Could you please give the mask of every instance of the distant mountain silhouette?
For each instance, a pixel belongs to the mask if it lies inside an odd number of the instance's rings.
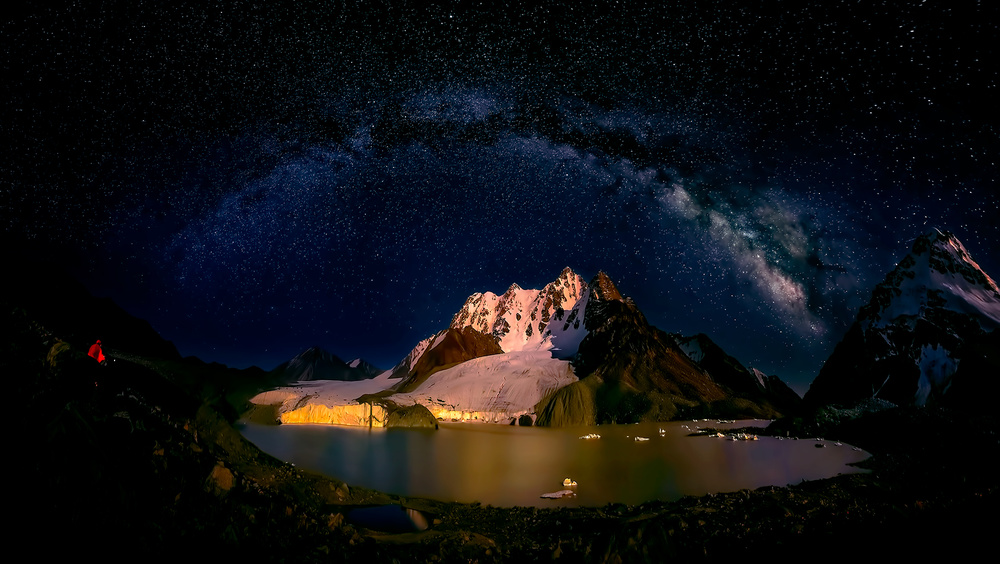
[[[318,347],[312,347],[272,370],[272,374],[277,379],[288,383],[318,380],[355,381],[369,379],[379,374],[381,370],[360,359],[347,363],[335,355]]]

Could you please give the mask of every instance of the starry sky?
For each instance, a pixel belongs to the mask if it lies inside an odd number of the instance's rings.
[[[998,57],[1000,13],[992,1],[534,2],[530,4],[454,1],[427,8],[416,2],[132,2],[32,4],[0,21],[4,105],[0,110],[0,213],[9,265],[44,260],[62,263],[96,295],[110,297],[174,342],[182,354],[236,366],[273,367],[312,345],[389,369],[420,340],[443,328],[472,292],[502,292],[512,283],[539,289],[568,265],[588,280],[603,269],[663,331],[707,334],[743,363],[782,377],[803,393],[878,282],[932,225],[955,232],[986,272],[1000,276]]]

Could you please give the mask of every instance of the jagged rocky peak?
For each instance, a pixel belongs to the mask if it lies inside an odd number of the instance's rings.
[[[581,312],[572,313],[580,307],[580,300],[585,297],[588,287],[585,281],[567,266],[556,279],[539,290],[521,288],[517,283],[513,284],[499,297],[490,292],[472,294],[453,318],[450,327],[454,329],[470,327],[480,332],[495,336],[505,352],[529,349],[548,349],[559,345],[553,345],[553,339],[559,339],[562,351],[574,349],[579,339],[568,338],[567,334],[580,329],[580,325],[576,320],[581,317]],[[556,328],[549,327],[553,319],[563,322]]]
[[[640,323],[645,323],[645,319],[629,298],[624,298],[608,275],[601,270],[591,281],[589,285],[590,289],[584,319],[584,324],[589,332],[606,324],[610,316],[623,313],[627,311],[636,316]]]
[[[539,294],[537,308],[543,323],[548,323],[551,314],[559,310],[564,311],[573,307],[583,296],[588,287],[585,281],[567,266],[555,280],[544,287]],[[539,328],[544,330],[544,326]]]
[[[493,321],[491,314],[499,297],[491,292],[483,293],[478,292],[469,296],[463,305],[454,316],[449,326],[455,328],[466,326],[471,326],[483,332],[490,332]]]
[[[556,286],[567,285],[582,282],[582,278],[577,274],[568,266],[562,270],[557,278],[552,284]]]
[[[512,283],[505,293],[502,295],[502,299],[511,299],[515,297],[522,289],[517,283]]]
[[[624,300],[616,286],[611,280],[605,272],[599,271],[589,284],[592,289],[592,299],[599,300]]]

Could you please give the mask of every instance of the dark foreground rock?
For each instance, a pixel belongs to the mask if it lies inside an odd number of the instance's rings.
[[[562,509],[510,508],[444,503],[382,494],[303,471],[264,454],[243,439],[213,399],[192,391],[180,361],[121,356],[104,368],[90,363],[79,349],[59,341],[21,310],[4,309],[3,370],[13,389],[12,443],[6,462],[13,523],[8,533],[42,559],[99,555],[105,561],[229,561],[246,557],[254,561],[479,562],[653,562],[672,561],[725,562],[773,559],[935,558],[963,559],[986,550],[997,521],[997,476],[991,465],[998,453],[995,417],[944,411],[880,411],[830,424],[825,430],[875,453],[869,474],[854,474],[783,488],[767,488],[632,506]],[[362,527],[347,517],[356,508],[396,504],[427,521],[426,530],[394,534]]]

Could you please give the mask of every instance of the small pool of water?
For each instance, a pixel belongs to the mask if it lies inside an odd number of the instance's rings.
[[[344,480],[348,483],[399,495],[504,506],[598,506],[613,502],[631,504],[771,485],[782,486],[861,470],[847,465],[868,458],[868,453],[823,440],[824,448],[816,448],[817,440],[793,440],[762,437],[755,441],[732,441],[714,437],[688,437],[698,426],[718,428],[767,425],[766,421],[742,421],[727,425],[711,421],[563,428],[519,427],[483,424],[443,423],[438,431],[372,429],[340,426],[302,425],[267,426],[241,422],[240,432],[267,453],[300,467]],[[574,494],[556,499],[541,498],[542,494],[557,492],[569,489]],[[593,433],[600,434],[599,440],[578,438]],[[563,487],[566,478],[576,482],[575,486]]]

